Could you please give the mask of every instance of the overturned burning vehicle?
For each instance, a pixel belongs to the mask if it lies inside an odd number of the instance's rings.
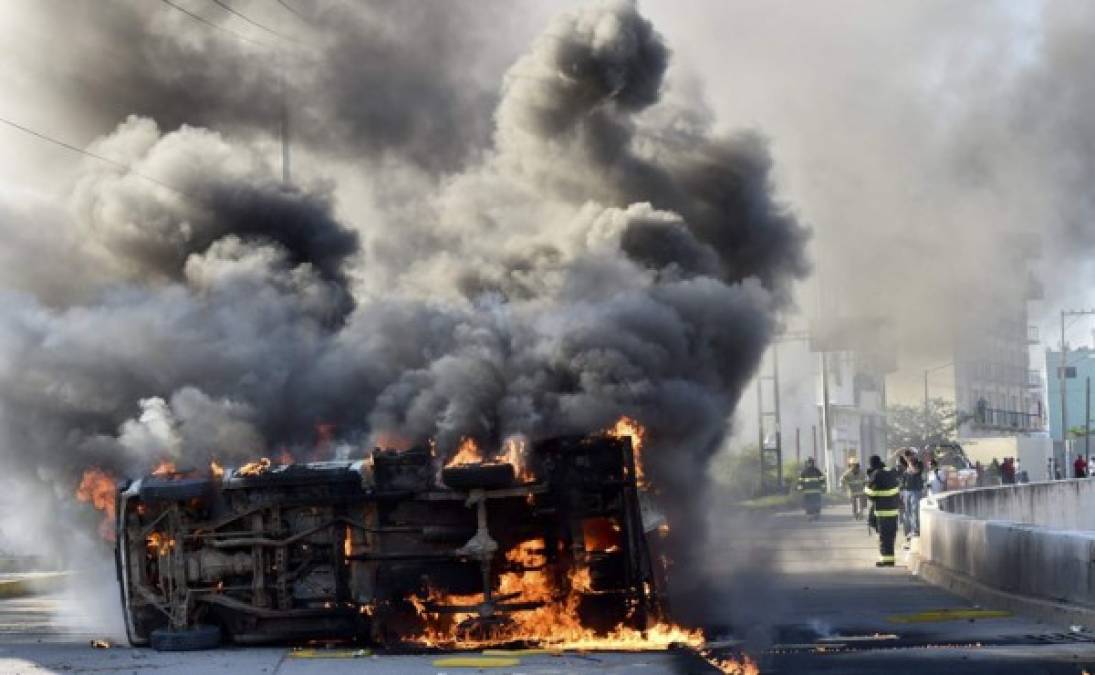
[[[364,460],[277,464],[264,460],[226,471],[216,466],[208,473],[164,471],[119,485],[115,506],[116,562],[129,641],[166,650],[207,648],[227,639],[239,644],[322,639],[351,640],[387,646],[451,647],[509,643],[636,647],[702,640],[699,634],[665,624],[661,594],[664,584],[658,534],[669,529],[643,488],[642,468],[629,436],[608,433],[527,443],[508,441],[495,458],[485,458],[469,438],[443,468],[430,447],[374,451]]]

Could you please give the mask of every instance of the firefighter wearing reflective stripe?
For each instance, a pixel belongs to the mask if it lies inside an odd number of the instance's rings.
[[[885,467],[880,457],[872,454],[869,461],[868,481],[864,491],[871,502],[871,518],[875,521],[880,540],[880,557],[876,567],[892,567],[895,563],[894,547],[898,528],[898,519],[900,511],[900,487],[899,480],[895,473]]]
[[[857,521],[862,518],[863,507],[866,501],[865,491],[866,481],[866,474],[861,470],[858,458],[852,457],[848,459],[849,469],[841,476],[841,484],[849,497],[852,507],[853,516]]]
[[[819,516],[821,509],[822,494],[825,488],[825,476],[815,465],[813,458],[807,458],[805,467],[798,478],[797,489],[803,496],[803,505],[808,518],[815,519]]]

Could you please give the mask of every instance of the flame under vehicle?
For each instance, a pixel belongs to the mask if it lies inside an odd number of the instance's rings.
[[[116,564],[130,643],[168,650],[209,648],[226,639],[241,644],[312,640],[353,640],[385,646],[461,647],[495,643],[541,643],[609,634],[615,630],[643,631],[661,620],[662,572],[657,572],[645,533],[668,529],[641,492],[635,454],[627,437],[591,436],[550,439],[527,446],[520,461],[484,461],[439,467],[429,449],[375,450],[367,460],[277,465],[266,461],[208,476],[189,474],[151,475],[119,486],[116,504]]]

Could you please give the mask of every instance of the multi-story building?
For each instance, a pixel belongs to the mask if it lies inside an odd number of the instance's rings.
[[[1042,432],[1045,428],[1045,411],[1041,373],[1031,368],[1030,349],[1040,344],[1037,327],[1030,324],[1028,317],[1028,302],[1041,300],[1044,295],[1041,285],[1029,269],[1030,262],[1041,253],[1037,238],[1029,237],[1015,240],[1012,270],[1018,270],[1028,280],[1023,293],[995,294],[992,302],[971,306],[954,346],[954,402],[960,417],[959,438],[993,437]]]

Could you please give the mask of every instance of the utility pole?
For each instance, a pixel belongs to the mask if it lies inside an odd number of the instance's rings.
[[[1064,460],[1066,478],[1067,476],[1068,455],[1067,438],[1067,396],[1066,392],[1067,372],[1066,368],[1067,360],[1067,347],[1065,331],[1065,319],[1067,314],[1067,310],[1062,310],[1061,315],[1061,347],[1060,364],[1058,377],[1059,383],[1061,403],[1061,431],[1062,453]]]
[[[285,185],[289,185],[291,181],[290,156],[290,139],[288,95],[288,89],[285,76],[285,58],[282,54],[279,58],[280,63],[279,72],[279,84],[281,103],[279,131],[281,146],[282,180]]]
[[[1089,464],[1091,459],[1090,450],[1090,435],[1091,431],[1090,427],[1091,407],[1091,378],[1086,376],[1085,389],[1085,407],[1086,411],[1085,416],[1085,459]]]
[[[1061,433],[1062,453],[1065,465],[1063,474],[1067,475],[1067,468],[1069,455],[1067,443],[1068,434],[1067,397],[1067,353],[1066,330],[1066,317],[1073,316],[1084,316],[1095,315],[1095,309],[1079,310],[1063,310],[1061,312],[1061,352],[1058,378],[1060,390],[1061,406]]]
[[[823,449],[826,470],[827,486],[830,491],[833,487],[832,466],[832,431],[830,403],[827,352],[821,351],[822,382],[822,419],[824,436],[823,437],[824,442]]]

